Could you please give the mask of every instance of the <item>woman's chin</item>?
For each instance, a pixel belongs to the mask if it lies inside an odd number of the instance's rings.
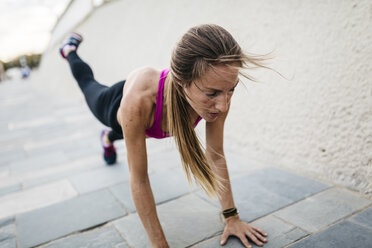
[[[205,116],[202,116],[203,119],[208,122],[213,122],[217,120],[219,116],[219,114],[210,113],[206,113],[206,114],[203,115]]]

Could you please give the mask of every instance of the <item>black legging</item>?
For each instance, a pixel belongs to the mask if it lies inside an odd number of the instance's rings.
[[[117,111],[119,107],[122,96],[122,92],[125,80],[119,82],[109,87],[98,83],[94,78],[93,72],[89,65],[84,62],[77,54],[75,51],[71,51],[67,57],[72,73],[84,95],[87,103],[94,116],[102,123],[112,129],[109,133],[108,137],[111,142],[119,139],[123,139],[122,131],[116,117]]]

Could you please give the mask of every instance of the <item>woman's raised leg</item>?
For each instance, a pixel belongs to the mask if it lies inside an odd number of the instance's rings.
[[[104,149],[104,158],[108,165],[116,162],[116,151],[113,145],[113,141],[123,138],[121,129],[116,118],[116,113],[119,106],[122,95],[122,91],[125,81],[122,81],[110,87],[98,83],[95,79],[91,67],[79,57],[76,51],[82,39],[78,40],[77,37],[82,37],[73,32],[62,46],[60,50],[61,55],[68,61],[71,71],[81,90],[86,100],[88,106],[95,117],[103,124],[114,129],[109,133],[113,133],[109,137],[109,143],[104,143],[102,138],[104,133],[108,135],[104,130],[101,134],[101,142]]]

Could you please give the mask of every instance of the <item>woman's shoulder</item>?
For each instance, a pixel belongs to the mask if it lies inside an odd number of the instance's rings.
[[[140,85],[145,87],[152,86],[152,85],[154,82],[158,82],[160,78],[161,71],[154,68],[152,67],[147,66],[136,69],[132,72],[131,73],[128,78],[129,79],[133,77],[137,84],[141,84]]]
[[[119,109],[119,113],[123,110],[128,111],[134,111],[142,115],[146,116],[150,116],[153,109],[153,107],[156,102],[156,98],[161,71],[155,69],[151,67],[141,67],[131,72],[128,77],[124,86],[123,95]]]

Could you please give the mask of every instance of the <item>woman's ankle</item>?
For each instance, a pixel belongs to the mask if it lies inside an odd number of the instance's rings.
[[[110,132],[106,132],[103,137],[105,144],[109,145],[113,145],[113,142],[110,141],[108,137],[108,133]]]

